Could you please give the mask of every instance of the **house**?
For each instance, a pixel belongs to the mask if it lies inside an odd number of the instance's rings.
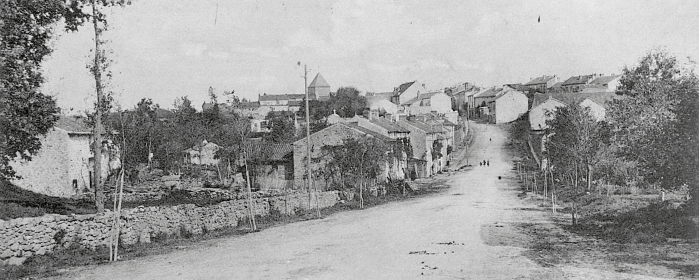
[[[372,137],[388,143],[395,141],[388,137],[354,124],[337,123],[310,135],[311,148],[311,159],[318,159],[322,154],[322,147],[327,146],[342,145],[345,139],[349,138]],[[302,189],[306,188],[305,183],[307,172],[307,139],[303,138],[293,143],[294,188],[298,189]],[[323,178],[315,178],[314,180],[320,189],[327,188],[329,182],[325,182]],[[311,162],[311,170],[319,170],[325,166],[325,162]],[[377,180],[385,180],[390,176],[387,167]]]
[[[421,94],[416,98],[407,101],[401,105],[403,112],[409,115],[416,115],[433,112],[440,113],[444,113],[453,112],[452,107],[452,102],[451,98],[446,94],[442,92],[433,92],[429,93],[425,93]]]
[[[42,147],[30,161],[23,160],[18,157],[9,164],[21,179],[13,179],[12,183],[21,188],[50,196],[69,197],[87,192],[93,188],[91,180],[93,172],[94,159],[91,147],[93,140],[93,132],[85,124],[83,117],[69,116],[60,116],[53,129],[41,138]],[[114,170],[121,166],[118,148],[109,141],[104,141],[102,155],[102,178],[106,178],[109,174],[110,162]]]
[[[474,108],[481,108],[485,107],[487,108],[487,104],[495,100],[499,95],[503,93],[503,88],[492,87],[488,89],[484,90],[473,96]],[[490,114],[489,110],[485,109],[482,109],[478,111],[479,117],[491,115]]]
[[[493,101],[489,103],[489,110],[495,123],[499,124],[511,122],[517,119],[528,111],[528,98],[522,91],[510,90],[499,96]]]
[[[398,125],[410,131],[410,142],[412,149],[413,157],[408,160],[408,174],[410,178],[421,178],[428,177],[442,170],[446,164],[445,156],[447,153],[446,132],[441,125],[437,125],[434,123],[429,123],[418,120],[405,118],[398,121]],[[439,151],[434,149],[439,147]]]
[[[585,87],[598,77],[603,76],[600,74],[591,74],[589,75],[585,75],[573,76],[564,81],[561,85],[562,91],[571,93],[578,92],[582,91]]]
[[[319,100],[324,101],[329,99],[331,95],[330,90],[330,85],[319,72],[309,85],[308,88],[309,100]]]
[[[414,82],[409,82],[402,84],[398,87],[394,88],[393,94],[390,101],[398,105],[402,105],[406,102],[413,99],[417,98],[421,93],[427,92],[423,84],[418,83],[417,81],[412,81]]]
[[[261,190],[277,189],[278,190],[289,189],[293,187],[294,170],[293,165],[293,144],[271,143],[264,143],[260,141],[248,140],[243,143],[245,154],[240,156],[247,156],[247,163],[250,167],[251,185],[257,186]]]
[[[554,75],[550,76],[546,75],[543,76],[532,79],[528,82],[523,85],[527,87],[528,88],[534,90],[538,92],[546,93],[547,92],[549,88],[553,87],[555,84],[559,82],[558,76]]]
[[[601,76],[595,79],[590,82],[591,85],[594,85],[601,89],[600,91],[607,92],[615,92],[619,86],[620,85],[621,75],[615,75],[613,74],[609,76]]]
[[[260,108],[266,108],[267,111],[289,111],[296,112],[300,110],[301,105],[305,98],[305,94],[265,94],[258,96],[259,104]],[[309,100],[315,100],[314,96],[309,94]]]
[[[395,103],[391,102],[391,97],[393,96],[393,92],[382,92],[378,93],[368,92],[365,96],[367,105],[371,111],[375,111],[379,113],[379,115],[391,114],[394,115],[398,113],[398,107]]]
[[[545,112],[555,112],[555,108],[566,106],[573,104],[580,104],[581,106],[590,108],[592,114],[596,119],[600,120],[604,119],[606,104],[607,102],[620,97],[614,93],[601,91],[602,92],[581,92],[573,94],[569,93],[558,93],[538,94],[534,96],[532,107],[529,114],[529,118],[531,126],[531,130],[542,130],[546,128],[545,121],[551,118],[545,116]]]
[[[195,146],[184,151],[188,162],[192,164],[199,165],[216,165],[219,163],[219,159],[215,157],[216,153],[220,148],[220,146],[212,142],[208,142],[207,140],[203,140],[203,141]]]

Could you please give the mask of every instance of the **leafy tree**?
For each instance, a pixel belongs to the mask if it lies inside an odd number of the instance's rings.
[[[641,175],[650,183],[658,183],[665,188],[675,188],[687,184],[693,194],[694,202],[699,195],[699,175],[696,171],[699,167],[699,127],[699,119],[697,111],[697,99],[699,95],[699,80],[690,67],[685,67],[674,57],[662,50],[653,50],[639,60],[638,64],[624,69],[617,94],[627,97],[613,102],[608,114],[613,128],[612,138],[620,147],[618,153],[627,160],[637,163]]]
[[[17,177],[9,164],[18,154],[22,159],[29,160],[41,147],[39,136],[45,135],[57,120],[58,109],[53,98],[40,92],[41,85],[44,81],[40,67],[44,58],[51,53],[50,43],[56,23],[63,20],[66,30],[75,31],[85,20],[87,16],[81,9],[81,4],[77,2],[67,2],[60,0],[47,0],[43,1],[31,0],[6,0],[0,6],[0,179],[8,179]]]
[[[564,176],[573,176],[574,180],[573,184],[577,187],[577,183],[583,177],[579,173],[586,174],[587,189],[591,190],[591,184],[594,171],[598,163],[608,155],[606,148],[609,144],[609,128],[605,122],[597,122],[590,113],[588,108],[584,108],[577,104],[559,108],[555,112],[555,117],[547,121],[549,128],[549,136],[546,141],[547,148],[546,150],[553,166]]]
[[[356,88],[352,87],[340,87],[334,95],[330,97],[330,109],[336,111],[339,116],[345,118],[352,117],[356,115],[362,115],[367,105],[365,97],[360,95],[360,92]]]
[[[367,182],[366,178],[377,178],[388,158],[386,152],[390,147],[384,142],[373,137],[366,136],[357,138],[346,138],[341,145],[326,145],[321,148],[321,155],[317,158],[311,159],[318,164],[322,168],[313,172],[323,177],[326,181],[342,189],[346,189],[346,182],[350,182],[349,185],[359,190],[360,206],[363,207],[363,199],[362,194]]]
[[[272,111],[268,113],[265,119],[268,121],[269,125],[271,131],[263,136],[264,140],[276,143],[287,143],[291,142],[295,140],[294,113],[281,111],[279,112]]]

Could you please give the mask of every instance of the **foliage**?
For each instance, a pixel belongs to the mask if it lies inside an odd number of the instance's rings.
[[[317,163],[324,163],[321,169],[314,171],[320,176],[340,189],[344,189],[348,181],[350,186],[357,186],[368,178],[376,178],[380,173],[387,159],[387,154],[384,152],[388,150],[387,144],[382,141],[372,137],[366,136],[357,138],[346,138],[341,145],[326,145],[321,148],[321,156],[312,160]]]
[[[682,65],[676,58],[662,50],[653,50],[639,60],[639,64],[624,70],[617,93],[625,97],[612,103],[608,115],[613,128],[612,138],[619,146],[618,154],[628,160],[636,163],[642,176],[650,183],[659,182],[665,188],[676,188],[686,184],[696,195],[698,190],[699,175],[696,171],[699,167],[699,118],[698,114],[699,82],[695,73]]]
[[[336,93],[331,94],[330,99],[326,101],[312,100],[309,101],[309,112],[311,119],[316,121],[323,120],[334,112],[338,114],[340,117],[347,118],[363,114],[364,110],[367,106],[366,99],[364,96],[360,95],[360,91],[353,87],[340,87]],[[299,110],[299,114],[305,114],[305,102],[302,102],[301,109]]]
[[[553,119],[547,120],[547,124],[550,128],[549,135],[546,141],[546,150],[550,161],[556,172],[564,177],[571,178],[575,178],[573,183],[576,187],[578,182],[583,177],[578,174],[587,174],[588,189],[591,187],[592,175],[598,163],[605,157],[609,155],[608,150],[604,148],[609,145],[608,132],[608,125],[604,122],[597,122],[591,115],[588,108],[584,108],[577,104],[558,108]]]
[[[79,3],[73,2],[67,5],[65,1],[55,0],[41,1],[31,0],[27,1],[9,0],[0,5],[0,70],[0,130],[0,178],[14,178],[16,174],[9,164],[18,153],[25,160],[31,160],[31,156],[42,147],[38,136],[45,135],[57,120],[58,109],[53,98],[40,92],[41,85],[44,81],[40,67],[44,58],[51,53],[50,42],[55,24],[60,21],[65,21],[65,30],[75,30],[84,20],[86,16],[80,8]]]
[[[295,141],[295,136],[294,113],[286,111],[271,111],[265,118],[268,122],[269,127],[271,131],[263,136],[263,140],[276,143],[287,143]]]

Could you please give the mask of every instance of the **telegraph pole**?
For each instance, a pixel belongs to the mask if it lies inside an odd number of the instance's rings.
[[[304,74],[303,76],[304,80],[305,102],[306,131],[307,161],[307,188],[309,199],[309,210],[311,209],[312,201],[312,183],[313,179],[311,167],[311,151],[310,128],[310,120],[309,97],[307,81],[307,73],[308,75],[307,65],[304,64]],[[317,208],[318,213],[317,213],[320,218],[320,212]],[[318,200],[318,196],[316,199]]]

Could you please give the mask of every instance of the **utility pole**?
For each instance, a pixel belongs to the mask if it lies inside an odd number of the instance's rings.
[[[304,74],[303,76],[304,80],[305,102],[306,131],[307,161],[307,187],[309,199],[309,210],[311,209],[312,201],[312,184],[313,180],[311,164],[311,150],[310,127],[310,120],[309,97],[307,81],[307,76],[308,72],[306,63],[304,65]],[[320,218],[320,211],[321,210],[317,209],[317,214]],[[318,196],[317,199],[317,205],[318,203]]]

